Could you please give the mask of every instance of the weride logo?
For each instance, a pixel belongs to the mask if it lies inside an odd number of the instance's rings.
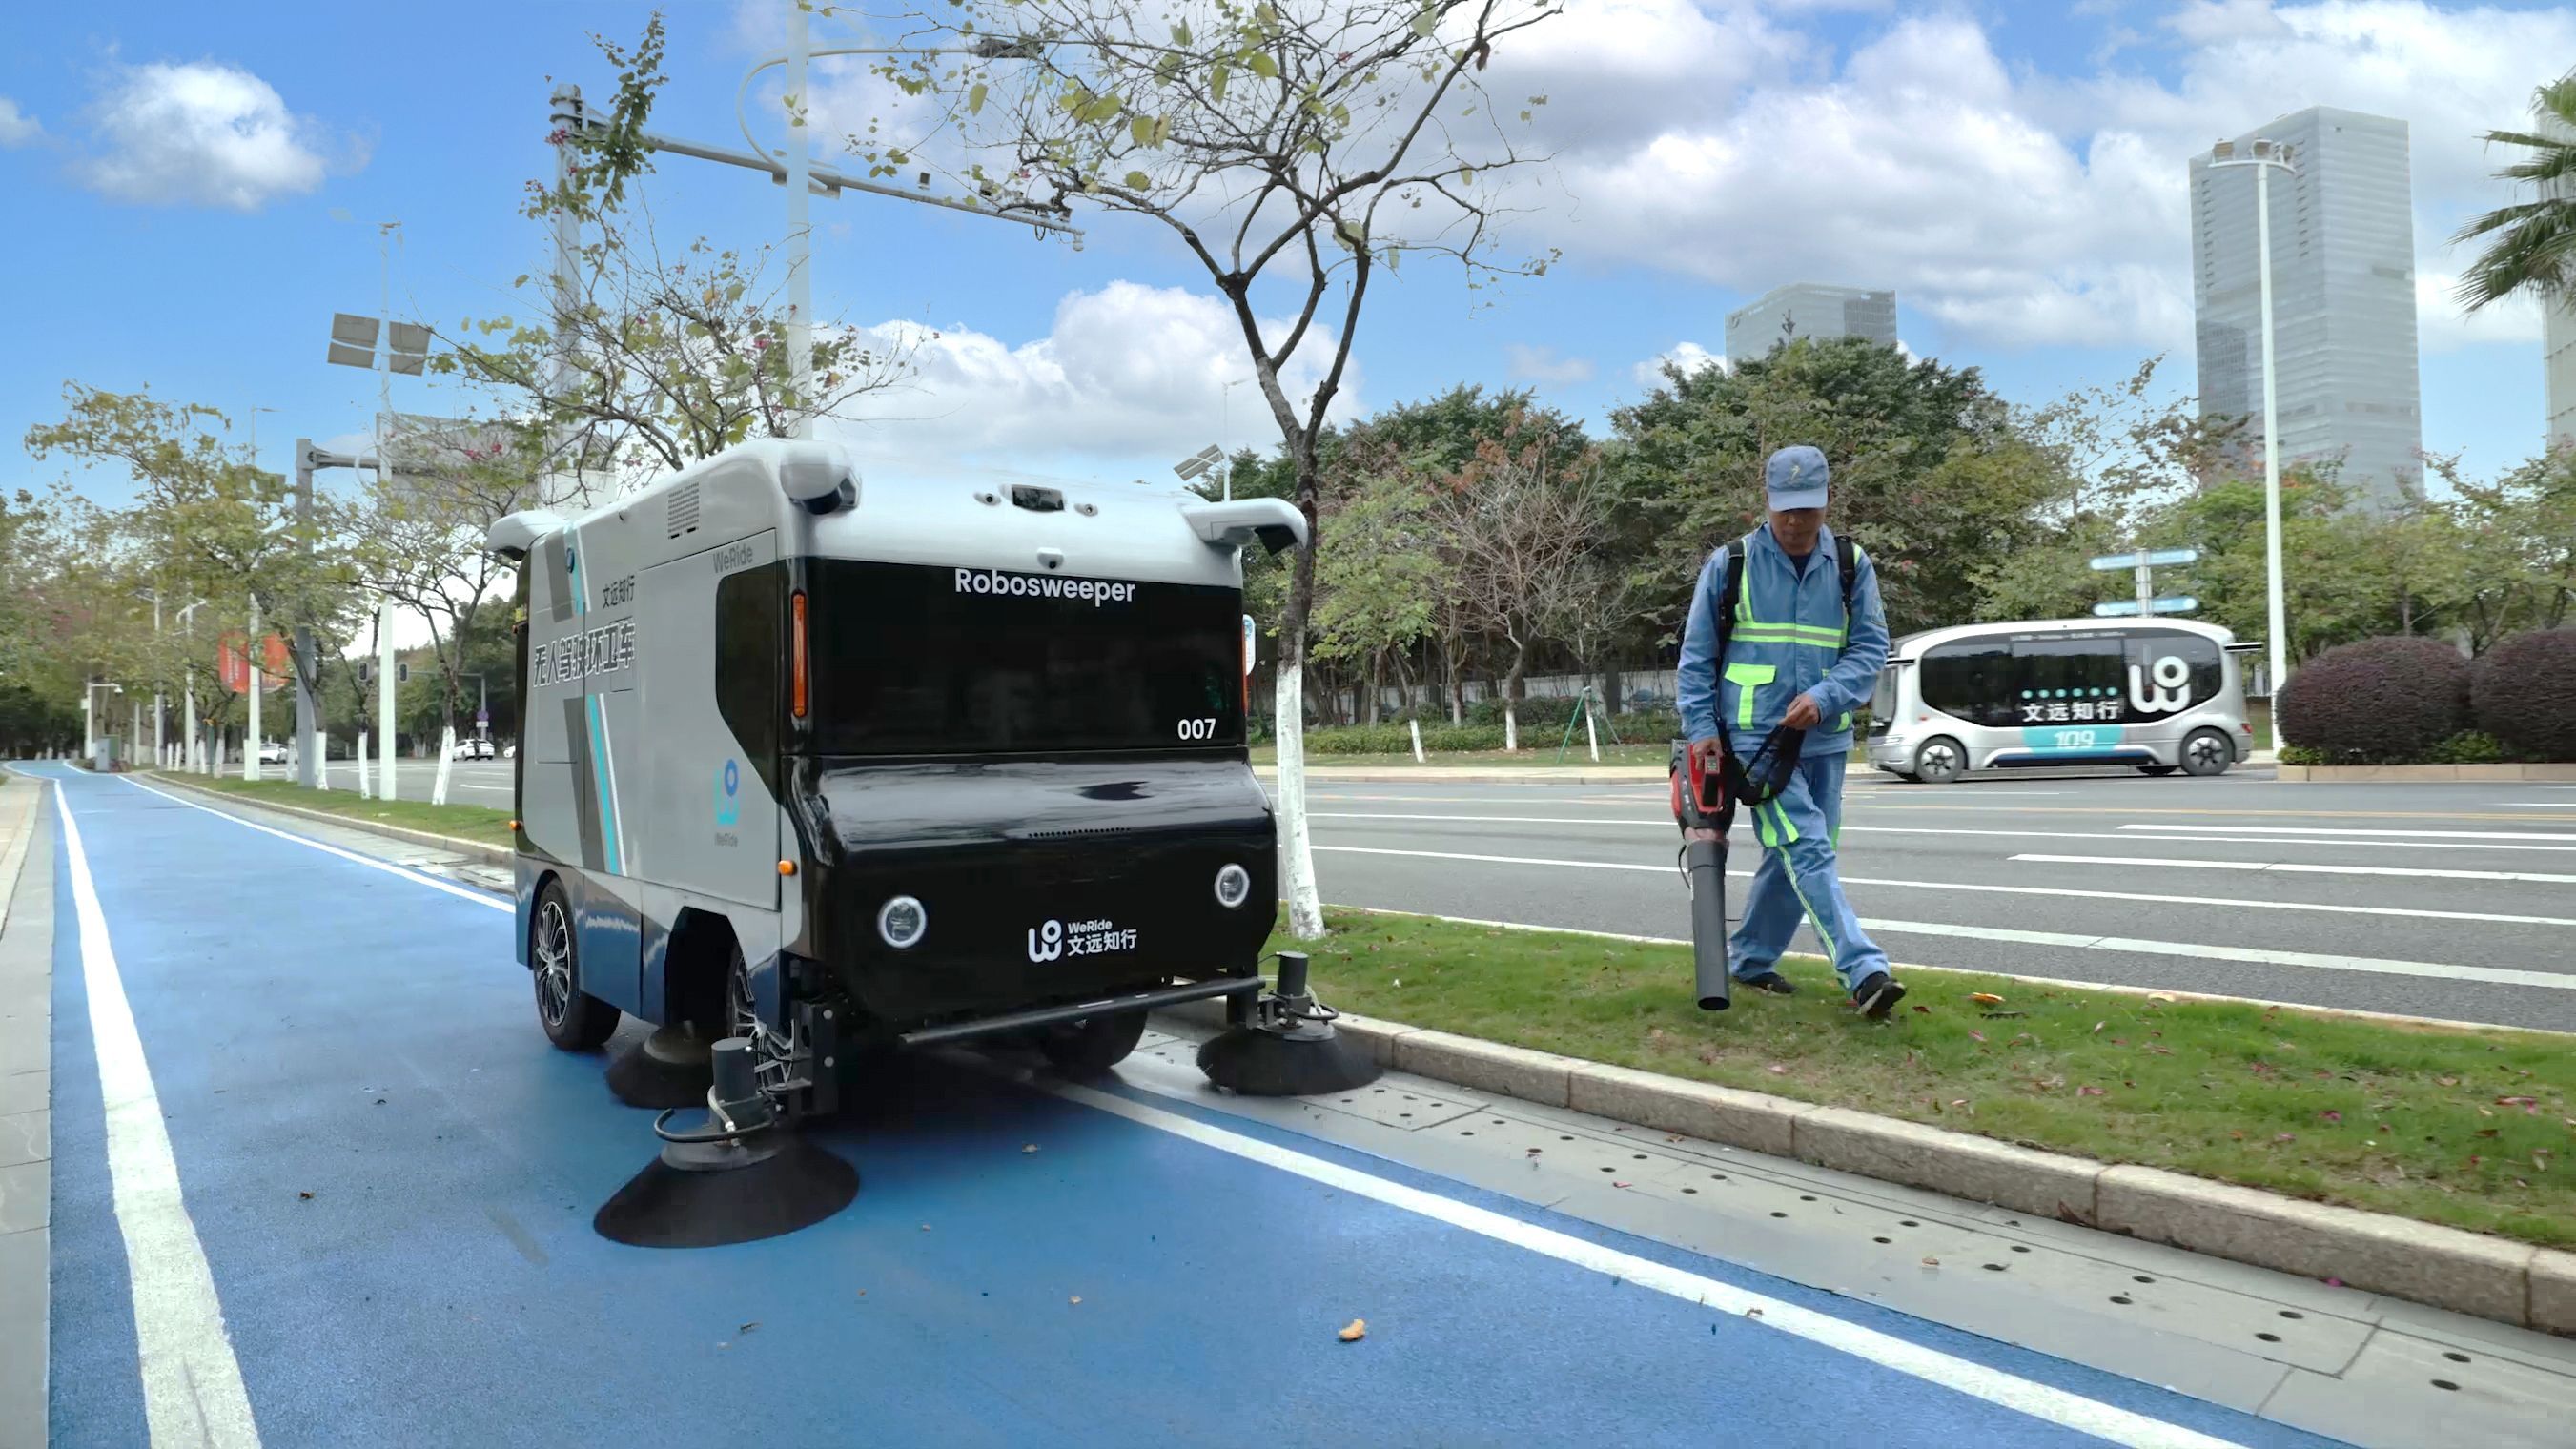
[[[961,594],[976,594],[1055,598],[1090,602],[1095,607],[1132,601],[1138,587],[1132,583],[958,568],[955,572],[955,591]]]

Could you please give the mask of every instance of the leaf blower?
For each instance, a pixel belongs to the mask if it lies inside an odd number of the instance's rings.
[[[1694,742],[1674,741],[1670,761],[1671,800],[1678,826],[1685,833],[1679,861],[1689,891],[1696,1002],[1703,1011],[1725,1011],[1731,1004],[1725,888],[1726,840],[1738,802],[1756,806],[1777,797],[1795,772],[1805,732],[1783,725],[1773,730],[1749,762],[1738,760],[1722,736]],[[1694,838],[1694,831],[1710,832],[1710,838]]]

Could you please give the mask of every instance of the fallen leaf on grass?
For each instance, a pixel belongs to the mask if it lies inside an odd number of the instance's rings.
[[[2536,1105],[2536,1099],[2528,1096],[2499,1096],[2495,1100],[2498,1105],[2524,1106]]]
[[[2094,1027],[2091,1034],[2098,1035],[2107,1027],[2107,1021],[2099,1021]]]
[[[2459,1085],[2459,1079],[2455,1077],[2436,1077],[2438,1084],[2445,1087],[2454,1087]]]
[[[2276,1143],[2288,1143],[2296,1140],[2295,1134],[2287,1133],[2278,1133],[2273,1140]]]
[[[1983,1033],[1971,1029],[1968,1033],[1973,1039],[1981,1043],[1986,1041],[1987,1039]]]
[[[2175,1004],[2176,998],[2171,995],[2162,993],[2150,993],[2147,998],[2148,1002],[2166,1004]]]
[[[1787,1066],[1778,1063],[1768,1064],[1766,1070],[1772,1074],[1779,1075],[1787,1075],[1789,1070]]]
[[[1365,1319],[1356,1318],[1337,1333],[1339,1340],[1346,1343],[1358,1341],[1365,1337],[1366,1329]]]
[[[2089,1097],[2104,1096],[2107,1090],[2098,1086],[2084,1085],[2078,1088],[2078,1096]]]
[[[2477,1130],[2474,1135],[2480,1138],[2490,1139],[2499,1136],[2499,1129],[2491,1128]]]
[[[2327,1110],[2321,1114],[2324,1120],[2333,1123],[2339,1123],[2344,1119],[2339,1111]]]
[[[1926,1014],[1930,1014],[1930,1009],[1924,1004],[1918,1003],[1912,1006],[1911,1010],[1917,1013]]]
[[[1970,994],[1970,1000],[1980,1005],[1995,1006],[2004,1004],[2004,998],[1995,994],[1983,992],[1976,992]]]

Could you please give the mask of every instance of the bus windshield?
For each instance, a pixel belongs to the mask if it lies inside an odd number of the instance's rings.
[[[807,564],[811,747],[821,754],[929,756],[1241,748],[1244,738],[1240,594],[1229,588],[817,557]]]

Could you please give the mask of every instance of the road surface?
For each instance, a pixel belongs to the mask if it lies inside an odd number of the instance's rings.
[[[1861,769],[1850,776],[1841,865],[1859,916],[1895,961],[2576,1032],[2576,786],[2529,783],[2289,785],[2252,772],[2204,779],[2073,772],[1984,777],[1954,786],[1911,785]],[[1309,786],[1318,874],[1328,903],[1674,938],[1687,934],[1686,895],[1673,867],[1677,838],[1661,785],[1316,783]],[[1760,850],[1739,819],[1730,870],[1748,877]]]
[[[1198,1083],[1186,1042],[1156,1035],[1112,1084],[1074,1088],[1003,1060],[925,1058],[818,1140],[861,1166],[859,1199],[825,1224],[763,1243],[695,1252],[620,1248],[591,1233],[589,1214],[649,1157],[645,1117],[605,1095],[598,1057],[555,1052],[538,1036],[502,902],[441,873],[453,862],[334,829],[211,809],[131,782],[39,767],[59,781],[0,942],[0,992],[51,989],[48,1161],[1,1168],[0,1233],[33,1196],[50,1207],[50,1441],[62,1445],[717,1442],[752,1433],[771,1443],[2254,1445],[2410,1442],[2434,1417],[2483,1444],[2546,1444],[2576,1405],[2576,1349],[2509,1329],[1946,1199],[1399,1077],[1336,1101],[1262,1102],[1214,1097]],[[1,1295],[0,1360],[46,1340],[23,1324],[35,1292]]]

